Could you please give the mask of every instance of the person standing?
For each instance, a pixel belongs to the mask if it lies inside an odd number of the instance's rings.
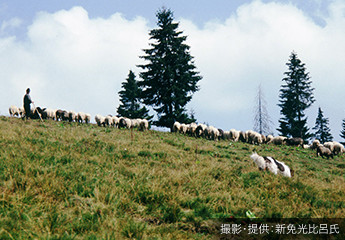
[[[31,103],[35,103],[31,100],[30,94],[29,96],[30,92],[30,88],[27,88],[26,91],[26,93],[24,97],[24,106],[25,116],[27,120],[29,118],[31,114],[31,110],[30,105]]]

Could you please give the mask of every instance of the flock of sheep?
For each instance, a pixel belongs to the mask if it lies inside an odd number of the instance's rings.
[[[299,138],[293,138],[289,139],[282,136],[278,136],[274,137],[271,135],[266,135],[268,136],[263,135],[251,130],[245,131],[240,131],[233,129],[226,131],[221,130],[223,129],[218,129],[212,126],[208,126],[204,124],[195,124],[197,123],[186,124],[175,122],[173,126],[173,132],[177,132],[195,137],[202,137],[211,140],[217,141],[222,139],[225,140],[230,140],[235,142],[239,141],[243,142],[257,145],[267,143],[272,143],[278,145],[283,145],[283,144],[299,146],[299,145],[303,145],[303,140]]]
[[[22,117],[24,116],[24,109],[23,107],[19,107],[19,108],[13,105],[9,108],[9,113],[11,117],[15,116]]]
[[[321,144],[318,140],[314,140],[311,145],[305,144],[302,138],[289,138],[282,136],[273,137],[272,135],[263,135],[251,130],[245,131],[240,131],[233,129],[227,131],[203,124],[199,124],[193,123],[187,124],[176,122],[173,125],[172,131],[188,135],[194,137],[202,137],[211,140],[230,140],[235,142],[240,141],[246,143],[257,145],[264,144],[287,145],[292,146],[300,146],[304,148],[316,149],[317,156],[326,157],[328,158],[345,152],[344,146],[338,142],[328,142]],[[38,119],[52,119],[58,121],[64,121],[84,123],[90,123],[91,119],[91,115],[87,113],[61,110],[56,110],[36,107],[32,110],[31,117]],[[95,120],[98,126],[133,129],[131,128],[137,128],[142,131],[149,130],[149,122],[145,119],[131,119],[123,117],[118,117],[109,115],[107,116],[98,115],[95,116]],[[24,117],[25,113],[23,108],[19,108],[15,106],[11,106],[9,109],[10,116]]]
[[[340,143],[335,141],[331,142],[326,142],[323,144],[322,145],[318,139],[314,140],[311,146],[312,149],[316,149],[316,154],[317,156],[321,156],[323,159],[324,155],[328,160],[330,156],[332,159],[334,155],[345,153],[345,149],[343,145]]]
[[[63,121],[85,123],[90,123],[91,119],[91,115],[87,113],[62,110],[61,109],[57,110],[46,108],[40,109],[42,108],[38,107],[31,110],[31,118],[36,119],[50,119],[58,121]],[[99,114],[95,116],[95,120],[98,126],[122,128],[126,128],[130,129],[133,128],[137,128],[140,130],[144,131],[149,129],[149,124],[148,120],[144,119],[131,119],[123,117],[117,117],[109,115],[104,117]],[[9,109],[10,116],[13,117],[13,116],[24,117],[25,113],[24,108],[19,108],[15,106],[11,106]]]
[[[147,119],[131,119],[124,117],[118,117],[109,115],[104,117],[98,114],[95,116],[95,120],[98,126],[102,126],[106,127],[107,126],[112,126],[118,128],[126,128],[128,129],[137,128],[142,131],[148,130],[149,128],[149,123]]]
[[[82,112],[66,111],[67,110],[44,108],[36,107],[32,109],[31,110],[31,115],[30,117],[34,119],[50,119],[58,121],[80,122],[81,123],[90,123],[91,117],[91,115],[87,113]],[[20,107],[19,108],[15,106],[12,105],[9,109],[10,116],[13,117],[13,116],[24,117],[25,113],[24,108]]]
[[[229,131],[223,131],[222,129],[218,129],[212,126],[208,126],[204,124],[197,124],[195,123],[187,124],[175,122],[173,126],[173,131],[195,137],[202,137],[207,139],[216,141],[221,140],[230,140],[235,142],[240,141],[246,143],[258,145],[263,144],[287,145],[292,146],[300,146],[304,148],[316,149],[317,155],[322,157],[326,156],[328,158],[338,154],[345,153],[345,148],[341,143],[337,142],[327,142],[322,145],[319,140],[314,140],[311,145],[305,144],[302,138],[288,138],[284,136],[276,136],[268,135],[266,136],[251,130],[245,131],[240,131],[233,129]]]

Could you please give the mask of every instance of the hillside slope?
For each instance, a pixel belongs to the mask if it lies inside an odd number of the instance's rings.
[[[216,142],[192,138],[176,134],[152,131],[144,132],[114,129],[74,123],[24,121],[14,118],[0,117],[0,189],[1,193],[0,216],[0,239],[122,239],[126,238],[145,239],[212,239],[214,235],[212,220],[225,217],[245,218],[248,209],[258,217],[314,217],[339,218],[345,216],[345,156],[338,156],[329,160],[316,157],[313,151],[294,147],[265,145],[259,146],[223,141]],[[270,155],[292,167],[295,171],[295,177],[290,179],[259,171],[249,157],[254,149],[261,155]]]

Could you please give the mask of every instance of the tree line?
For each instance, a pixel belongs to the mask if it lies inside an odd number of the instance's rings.
[[[307,125],[307,118],[305,115],[304,111],[312,105],[315,101],[313,94],[314,89],[311,85],[312,83],[304,63],[300,60],[295,52],[292,52],[287,63],[288,69],[284,74],[286,76],[281,80],[284,82],[281,86],[279,97],[279,105],[281,108],[280,112],[282,116],[279,120],[279,127],[277,130],[281,135],[289,137],[299,137],[304,140],[308,140],[311,138],[319,139],[321,143],[332,141],[333,139],[329,126],[329,119],[325,117],[321,107],[318,108],[318,112],[314,127],[312,128],[313,132],[311,132]],[[258,92],[255,120],[254,118],[254,129],[262,133],[270,134],[272,123],[265,108],[263,96],[260,88]],[[345,139],[345,120],[344,118],[342,125],[343,130],[341,131],[340,136]]]
[[[178,30],[179,23],[174,22],[173,12],[169,9],[163,8],[156,13],[157,21],[157,27],[149,32],[150,38],[149,48],[143,50],[144,55],[139,57],[144,59],[146,64],[138,65],[142,70],[139,74],[140,80],[136,79],[134,72],[130,70],[126,81],[122,83],[122,90],[118,93],[120,97],[120,104],[117,109],[117,115],[132,118],[144,118],[150,120],[154,118],[146,107],[150,107],[155,111],[157,120],[151,122],[158,127],[166,127],[171,129],[175,121],[186,123],[197,122],[193,114],[187,114],[186,104],[191,101],[193,94],[199,90],[198,82],[203,78],[197,70],[190,52],[190,48],[185,42],[187,37],[183,36],[183,32]],[[279,92],[279,104],[281,116],[277,130],[282,135],[289,137],[298,137],[307,140],[313,137],[324,143],[333,139],[328,126],[329,120],[323,116],[323,109],[319,108],[314,128],[314,133],[311,133],[307,125],[307,118],[304,111],[315,102],[312,84],[304,63],[299,59],[296,53],[292,52],[287,63],[288,70],[284,74],[283,82]],[[259,89],[257,100],[258,104],[254,122],[254,129],[262,133],[270,133],[272,124],[268,115],[261,89]],[[345,139],[345,118],[342,123],[343,129],[339,135]]]

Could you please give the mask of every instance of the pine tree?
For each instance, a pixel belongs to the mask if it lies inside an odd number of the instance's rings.
[[[319,106],[318,113],[318,115],[316,119],[315,125],[313,128],[315,131],[314,137],[320,141],[322,143],[323,143],[334,140],[330,132],[330,130],[328,126],[329,122],[329,119],[324,117],[323,112]]]
[[[340,137],[344,139],[345,139],[345,119],[343,119],[342,126],[342,130],[340,134]]]
[[[141,89],[138,87],[135,74],[130,70],[128,77],[125,82],[122,83],[122,86],[123,90],[119,91],[120,101],[121,103],[117,109],[117,112],[119,116],[127,117],[133,119],[138,118],[147,119],[151,119],[152,117],[153,116],[149,116],[148,112],[150,112],[145,108],[147,107],[141,107],[140,103]]]
[[[280,104],[277,105],[281,107],[280,113],[284,116],[279,120],[280,126],[281,127],[277,129],[281,134],[288,137],[300,137],[305,140],[309,139],[311,135],[307,126],[307,117],[305,117],[304,111],[311,106],[314,101],[313,90],[315,89],[311,87],[311,81],[309,75],[306,71],[305,64],[301,62],[298,58],[296,53],[292,52],[290,56],[289,62],[286,64],[289,70],[283,74],[287,76],[281,80],[286,83],[281,86],[280,93]]]
[[[200,89],[197,84],[202,78],[195,70],[193,59],[189,52],[190,47],[184,43],[186,40],[186,36],[181,36],[182,32],[178,30],[179,23],[174,23],[172,11],[163,8],[157,12],[158,23],[157,21],[158,28],[150,31],[150,40],[154,40],[149,44],[152,48],[144,50],[145,55],[140,57],[149,62],[145,65],[138,65],[144,70],[139,74],[142,79],[139,84],[142,89],[142,97],[145,104],[153,107],[157,114],[158,119],[155,123],[155,125],[172,129],[172,126],[175,121],[186,123],[193,121],[189,118],[185,105],[192,99],[192,94]]]
[[[254,127],[254,130],[260,133],[265,135],[272,134],[271,126],[273,125],[273,124],[268,114],[266,106],[267,104],[265,100],[264,95],[261,88],[261,84],[258,89],[258,93],[256,99],[257,104],[255,107]]]

